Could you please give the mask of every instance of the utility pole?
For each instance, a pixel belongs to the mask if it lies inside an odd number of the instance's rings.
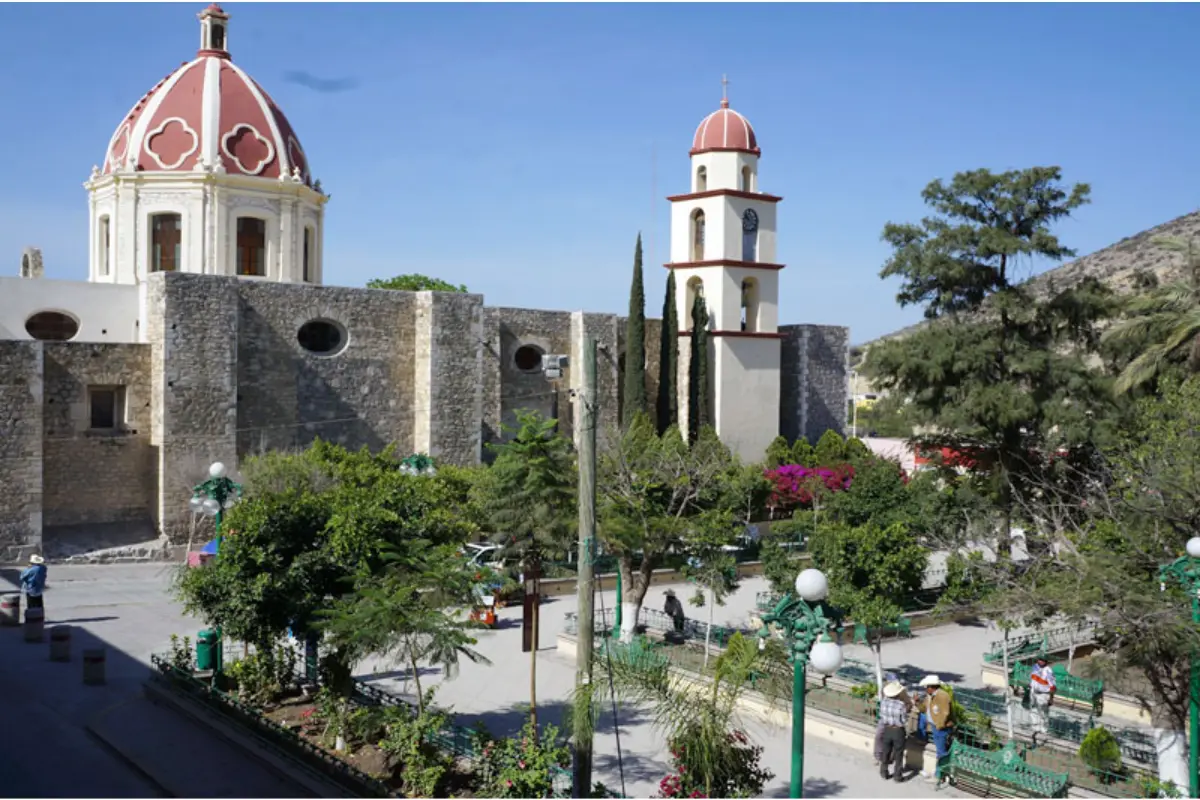
[[[594,574],[596,509],[597,373],[597,341],[589,335],[584,342],[583,353],[578,462],[578,551],[576,682],[577,696],[588,697],[587,710],[577,707],[573,719],[573,798],[590,797],[592,787],[593,731],[590,693],[594,642]]]

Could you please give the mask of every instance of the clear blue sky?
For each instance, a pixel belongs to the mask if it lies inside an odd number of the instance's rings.
[[[911,323],[920,312],[895,306],[895,286],[876,277],[888,251],[878,239],[885,222],[917,220],[924,212],[918,193],[929,180],[965,169],[1062,165],[1067,180],[1091,182],[1094,202],[1058,229],[1063,240],[1083,254],[1197,208],[1200,150],[1197,145],[1200,5],[1174,5],[731,5],[713,4],[509,5],[228,4],[233,58],[273,94],[297,130],[317,176],[330,194],[325,250],[327,283],[357,286],[372,277],[418,271],[466,284],[493,305],[625,312],[635,235],[646,232],[649,264],[667,261],[668,194],[687,191],[689,145],[696,124],[719,104],[722,72],[729,74],[731,102],[754,124],[762,148],[761,187],[786,198],[780,207],[781,321],[846,324],[857,342]],[[0,67],[6,165],[0,200],[0,272],[15,275],[22,246],[42,246],[49,278],[86,278],[87,203],[82,184],[133,101],[197,49],[200,2],[176,4],[0,4]],[[647,311],[658,317],[666,270],[647,268]],[[296,71],[341,86],[324,92],[288,78]]]

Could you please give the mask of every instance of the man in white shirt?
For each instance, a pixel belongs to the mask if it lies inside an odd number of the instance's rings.
[[[1033,745],[1037,746],[1037,738],[1039,733],[1046,735],[1049,729],[1049,709],[1056,691],[1056,680],[1052,669],[1044,657],[1039,657],[1031,673],[1030,682],[1030,705],[1033,732],[1032,739]]]

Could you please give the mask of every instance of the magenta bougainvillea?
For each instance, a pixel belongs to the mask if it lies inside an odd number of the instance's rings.
[[[829,467],[807,467],[795,465],[784,465],[765,471],[765,475],[772,485],[772,491],[769,501],[771,508],[784,509],[799,506],[806,506],[812,503],[814,491],[823,489],[829,492],[839,492],[850,488],[854,478],[854,468],[849,464],[842,464]]]

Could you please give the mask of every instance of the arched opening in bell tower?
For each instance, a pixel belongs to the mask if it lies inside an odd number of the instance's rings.
[[[707,171],[705,166],[699,166],[696,171],[696,183],[695,192],[702,192],[707,191]]]
[[[753,172],[748,165],[741,168],[741,182],[740,189],[744,192],[753,192]]]
[[[757,282],[754,278],[745,278],[741,284],[741,330],[745,332],[757,332],[758,328],[759,296],[759,288]]]
[[[701,277],[694,276],[687,281],[685,295],[685,301],[686,305],[683,311],[683,317],[685,322],[684,329],[688,331],[693,329],[692,309],[694,307],[697,296],[704,297],[703,283]]]
[[[705,248],[705,213],[700,209],[696,209],[691,216],[691,261],[703,261]]]

